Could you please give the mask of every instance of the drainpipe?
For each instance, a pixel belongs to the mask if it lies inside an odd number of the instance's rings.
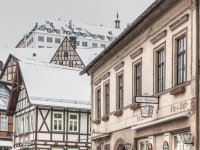
[[[197,0],[196,3],[196,7],[197,5],[196,10],[196,34],[197,32],[196,36],[196,40],[197,38],[196,43],[196,134],[197,132],[196,137],[196,150],[199,150],[200,149],[199,144],[200,140],[199,142],[199,133],[200,117],[199,119],[200,109],[199,111],[200,106],[198,105],[200,105],[199,100],[200,99],[199,96],[199,53],[200,55],[199,51],[200,45],[199,47],[200,40],[199,42],[199,37],[200,33],[199,32],[199,27],[200,23],[199,20],[200,20],[199,16],[200,18],[199,13],[199,2],[200,0]]]

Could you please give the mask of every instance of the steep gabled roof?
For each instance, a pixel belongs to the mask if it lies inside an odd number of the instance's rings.
[[[79,73],[82,70],[73,68],[56,65],[37,61],[16,56],[18,60],[20,72],[23,79],[29,99],[30,103],[33,105],[51,106],[56,107],[74,108],[81,109],[90,109],[90,77],[86,75],[84,76],[80,76]]]

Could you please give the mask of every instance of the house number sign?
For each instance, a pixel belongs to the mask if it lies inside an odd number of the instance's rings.
[[[148,145],[148,150],[152,150],[152,144],[150,142]]]
[[[169,150],[169,146],[167,141],[165,141],[163,145],[163,150]]]

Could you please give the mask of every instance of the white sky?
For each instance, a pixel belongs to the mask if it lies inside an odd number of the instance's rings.
[[[34,26],[36,22],[42,21],[48,19],[53,19],[70,20],[77,22],[85,23],[108,26],[113,27],[115,26],[114,21],[116,18],[117,9],[119,13],[119,17],[121,21],[121,27],[125,28],[127,25],[127,23],[131,23],[146,9],[156,0],[0,0],[0,48],[6,48],[6,43],[8,48],[14,48],[17,44],[22,38],[25,33],[31,30]]]

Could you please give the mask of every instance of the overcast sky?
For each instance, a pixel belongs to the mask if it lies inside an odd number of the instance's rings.
[[[25,33],[29,31],[34,27],[35,23],[48,19],[53,19],[70,20],[77,22],[93,24],[99,25],[101,24],[105,26],[114,27],[114,21],[116,18],[117,9],[118,10],[120,21],[121,19],[121,27],[126,28],[127,24],[132,22],[146,9],[156,0],[0,0],[0,48],[5,48],[7,43],[7,48],[14,48],[17,44],[22,38]]]

